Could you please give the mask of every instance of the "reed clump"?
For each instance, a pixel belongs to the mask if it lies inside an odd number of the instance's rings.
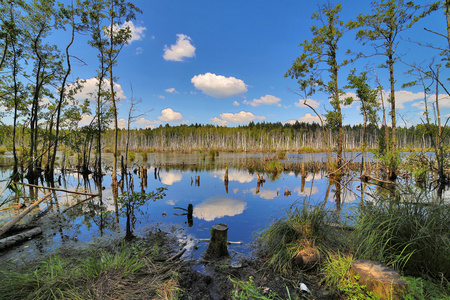
[[[275,175],[283,172],[284,169],[281,163],[282,162],[280,162],[276,160],[271,160],[264,163],[264,171],[268,173],[271,173]]]
[[[300,252],[308,247],[319,248],[323,246],[327,236],[329,220],[329,215],[326,209],[321,206],[310,206],[309,201],[305,201],[299,205],[296,205],[286,212],[286,215],[276,220],[267,228],[262,231],[258,234],[258,240],[262,249],[264,249],[267,260],[267,265],[272,269],[283,274],[288,275],[293,274],[299,265]]]
[[[360,213],[355,230],[355,245],[359,245],[355,255],[361,258],[376,260],[391,266],[395,269],[402,271],[407,275],[418,276],[426,275],[436,279],[449,278],[450,274],[450,206],[436,200],[428,199],[425,195],[404,193],[400,197],[400,201],[387,198],[380,198],[373,202],[363,203],[360,208]]]

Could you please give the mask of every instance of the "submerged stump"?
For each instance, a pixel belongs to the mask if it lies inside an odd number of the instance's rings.
[[[210,259],[216,259],[229,256],[227,244],[228,240],[227,235],[228,228],[226,224],[221,223],[216,225],[212,226],[211,231],[211,237],[209,245],[205,253],[205,258]]]

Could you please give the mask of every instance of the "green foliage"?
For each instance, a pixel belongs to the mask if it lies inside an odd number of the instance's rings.
[[[323,277],[322,281],[324,282],[342,297],[350,299],[358,299],[362,300],[367,299],[380,299],[378,296],[374,296],[372,292],[366,292],[366,286],[358,284],[359,276],[353,276],[351,270],[352,257],[340,254],[341,253],[333,254],[329,253],[327,260],[321,270]]]
[[[329,222],[328,212],[321,206],[310,206],[308,201],[304,201],[300,207],[296,206],[287,211],[285,216],[276,220],[267,228],[262,231],[258,234],[262,249],[266,250],[268,259],[267,264],[274,270],[283,274],[292,274],[299,261],[299,252],[308,247],[322,246],[327,236],[327,229],[326,227]]]
[[[264,166],[264,169],[267,173],[278,174],[282,173],[284,169],[281,163],[281,162],[273,160],[269,160],[271,161],[267,161]]]
[[[405,300],[417,300],[428,299],[432,300],[445,299],[450,299],[450,284],[447,278],[442,278],[439,280],[433,280],[431,279],[418,277],[418,278],[406,276],[402,278],[408,283],[408,293],[404,297]]]
[[[298,153],[315,153],[320,151],[317,149],[315,149],[309,146],[304,146],[298,149]]]
[[[148,161],[148,153],[146,152],[142,152],[141,155],[143,161],[146,162]]]
[[[131,153],[128,153],[128,158],[130,162],[133,162],[135,160],[136,156],[137,155],[133,152],[129,152]]]
[[[234,287],[232,294],[232,299],[235,300],[259,299],[263,300],[278,299],[284,299],[274,293],[270,293],[266,296],[262,295],[263,289],[260,287],[256,287],[253,282],[253,276],[249,276],[249,281],[243,281],[229,277],[229,280],[233,283]]]
[[[148,202],[150,200],[154,201],[162,199],[166,196],[165,192],[168,188],[160,187],[155,189],[157,190],[146,193],[138,192],[127,193],[126,191],[120,195],[117,199],[118,204],[126,205],[128,204],[133,206],[134,210]]]
[[[356,71],[354,68],[349,75],[347,79],[349,83],[345,88],[349,88],[356,89],[356,94],[358,98],[361,103],[361,113],[364,117],[364,123],[378,124],[379,119],[378,112],[380,108],[380,104],[377,98],[380,89],[371,89],[368,83],[367,72],[363,72],[359,75],[355,75]],[[351,98],[346,100],[346,105],[349,105],[355,99]]]
[[[434,278],[446,277],[450,276],[450,229],[450,206],[442,205],[434,200],[428,200],[424,195],[414,193],[401,193],[399,201],[393,200],[389,194],[386,198],[377,199],[372,203],[362,203],[360,207],[360,214],[355,231],[356,244],[359,245],[355,255],[359,257],[378,261],[391,266],[395,269],[402,270],[407,274],[416,276],[427,275]]]
[[[116,271],[120,272],[122,279],[130,274],[135,273],[141,269],[145,264],[140,260],[142,253],[136,252],[136,248],[133,248],[124,246],[121,250],[115,253],[106,252],[96,253],[94,252],[83,264],[83,268],[86,275],[92,278],[97,278],[103,273],[107,273],[111,271]]]
[[[211,160],[215,160],[216,151],[214,150],[210,150],[209,153],[209,159]]]
[[[277,158],[280,159],[285,159],[287,157],[286,152],[280,151],[279,153],[278,151]]]

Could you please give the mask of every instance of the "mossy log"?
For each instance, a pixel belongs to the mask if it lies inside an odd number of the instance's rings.
[[[34,236],[42,234],[42,231],[40,227],[37,227],[30,230],[11,236],[8,237],[0,240],[0,250],[2,250],[13,246],[17,244],[25,241],[30,239]]]
[[[221,223],[214,225],[211,229],[211,237],[209,245],[204,255],[206,259],[216,259],[229,256],[227,244],[228,240],[227,235],[228,228],[226,224]]]

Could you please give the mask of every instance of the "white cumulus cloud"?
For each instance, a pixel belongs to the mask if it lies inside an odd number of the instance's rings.
[[[93,77],[95,78],[86,79],[83,84],[83,88],[75,95],[75,99],[81,102],[87,99],[91,100],[94,103],[97,95],[99,82],[97,78]],[[116,94],[116,99],[126,99],[125,95],[120,84],[114,82],[114,90]],[[102,89],[110,91],[110,86],[108,79],[103,79]],[[72,88],[72,85],[69,85],[69,88]]]
[[[81,116],[81,119],[78,124],[80,126],[86,126],[90,124],[92,122],[93,118],[91,115],[86,115],[86,114]]]
[[[176,112],[171,108],[166,108],[161,111],[161,116],[158,117],[159,120],[168,122],[171,121],[177,121],[182,119],[182,115],[180,112]]]
[[[450,97],[446,94],[439,94],[439,107],[442,108],[450,108]],[[427,98],[428,107],[428,111],[431,112],[435,106],[436,101],[435,95],[428,95]],[[411,105],[420,109],[421,110],[425,110],[425,103],[423,99],[422,101],[418,101],[411,104]]]
[[[395,105],[397,109],[404,109],[405,107],[405,103],[412,102],[416,100],[423,100],[424,96],[423,92],[414,93],[410,91],[402,90],[395,92]],[[384,100],[386,105],[390,106],[389,102],[388,104],[389,96],[390,92],[386,92],[386,95]]]
[[[121,130],[122,129],[126,128],[127,124],[127,120],[123,118],[120,118],[118,121],[118,126]]]
[[[281,99],[272,95],[266,95],[258,99],[254,99],[250,102],[251,101],[244,101],[244,104],[248,104],[255,107],[263,104],[266,105],[274,105],[281,106],[281,104],[279,103],[281,100]]]
[[[304,108],[310,108],[304,104],[305,102],[309,105],[314,108],[318,108],[320,106],[320,102],[312,99],[306,98],[308,99],[299,99],[299,101],[295,103],[296,108],[297,107]]]
[[[147,119],[143,117],[136,119],[135,123],[139,125],[138,127],[140,127],[151,128],[151,129],[155,128],[156,123],[157,124],[159,124],[162,122],[156,121],[152,121]]]
[[[177,89],[174,88],[167,88],[169,89],[165,89],[165,92],[178,94],[179,92],[175,90]]]
[[[247,86],[243,80],[232,77],[226,77],[222,75],[217,75],[209,72],[205,74],[201,74],[194,76],[191,80],[195,87],[200,90],[204,93],[210,96],[218,98],[222,98],[229,97],[241,94],[247,92]]]
[[[182,34],[177,34],[177,40],[176,44],[169,46],[165,45],[163,58],[166,60],[175,61],[183,61],[184,58],[190,58],[195,56],[195,52],[196,48],[191,44],[191,39],[189,36]]]
[[[313,124],[311,123],[316,123],[320,124],[320,118],[317,116],[310,113],[306,113],[305,115],[296,120],[289,120],[287,123],[293,124],[297,121],[301,123],[308,123]]]
[[[256,120],[263,120],[267,118],[264,116],[257,116],[250,112],[241,111],[238,113],[222,113],[220,114],[220,118],[216,117],[209,119],[214,123],[215,123],[219,125],[226,125],[231,122],[232,123],[247,123]]]
[[[115,25],[113,30],[116,32],[121,29],[124,29],[129,28],[131,35],[130,39],[126,42],[130,43],[134,41],[138,41],[143,39],[145,37],[145,33],[146,27],[136,25],[131,21],[127,21],[120,25],[119,26]]]
[[[227,125],[228,122],[217,117],[213,117],[215,118],[210,118],[211,122],[216,124],[220,126],[224,126]]]

